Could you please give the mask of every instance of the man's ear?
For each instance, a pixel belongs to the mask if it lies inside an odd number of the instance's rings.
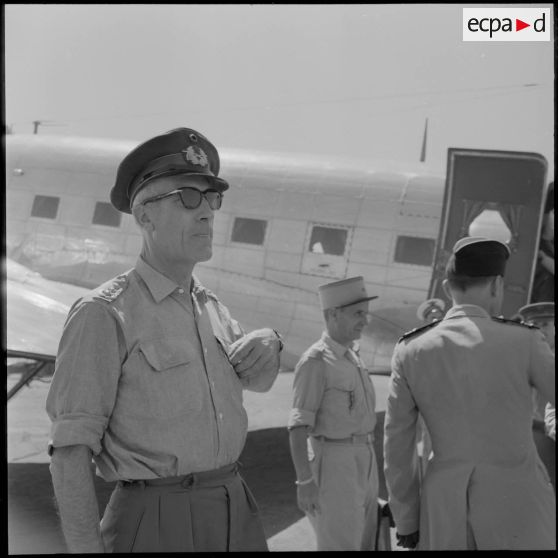
[[[324,317],[325,322],[327,323],[331,320],[334,320],[337,314],[336,315],[337,309],[335,308],[328,308],[323,311]]]
[[[446,279],[444,279],[442,283],[442,286],[445,293],[448,297],[448,298],[452,299],[452,296],[451,291],[449,285],[449,281]]]
[[[153,230],[154,226],[153,222],[145,205],[139,204],[132,208],[132,212],[137,223],[141,228],[149,231]]]
[[[490,286],[490,292],[491,296],[496,296],[498,293],[499,289],[503,287],[503,277],[499,275],[496,275],[492,280]]]

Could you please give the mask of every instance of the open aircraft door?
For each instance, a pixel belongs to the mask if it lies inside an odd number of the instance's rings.
[[[506,268],[505,289],[502,315],[510,319],[522,305],[529,303],[537,257],[546,185],[547,161],[542,155],[534,153],[450,148],[448,154],[446,183],[440,228],[428,297],[440,298],[451,304],[444,292],[442,286],[446,264],[456,241],[465,236],[486,236],[506,241],[512,252]],[[484,218],[484,223],[500,223],[508,238],[487,234],[477,226]]]

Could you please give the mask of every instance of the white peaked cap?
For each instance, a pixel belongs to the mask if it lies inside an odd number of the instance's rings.
[[[362,275],[322,285],[318,287],[318,293],[322,310],[330,308],[343,307],[358,303],[375,299],[378,296],[368,296]]]

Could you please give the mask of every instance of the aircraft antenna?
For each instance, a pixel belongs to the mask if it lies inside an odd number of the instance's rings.
[[[428,122],[428,118],[426,118],[425,121],[425,125],[424,129],[423,140],[421,149],[420,162],[425,162],[426,157],[427,137]]]
[[[53,127],[62,126],[66,126],[66,124],[62,123],[55,123],[54,121],[44,120],[34,120],[36,121],[32,121],[33,127],[33,134],[37,136],[38,132],[39,126],[48,126]]]

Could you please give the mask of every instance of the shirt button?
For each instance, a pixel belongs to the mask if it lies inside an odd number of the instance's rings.
[[[184,290],[183,288],[179,288],[178,291],[179,294],[184,294]]]
[[[219,413],[219,419],[222,420],[223,420],[223,414],[221,413]]]

